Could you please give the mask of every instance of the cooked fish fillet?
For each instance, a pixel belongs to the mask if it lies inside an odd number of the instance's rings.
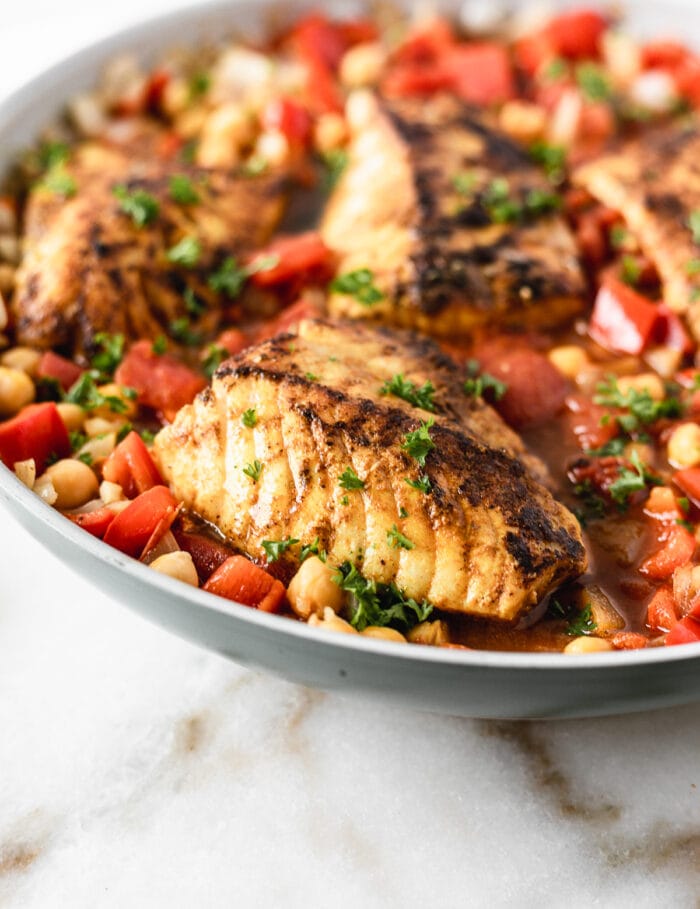
[[[299,545],[319,541],[333,566],[350,560],[371,580],[393,582],[417,600],[426,598],[440,609],[512,621],[559,583],[583,571],[585,556],[576,519],[523,466],[521,442],[488,405],[463,394],[461,371],[428,340],[349,323],[304,320],[295,333],[281,335],[222,364],[209,387],[156,437],[154,450],[165,477],[190,509],[214,525],[237,547],[255,559],[264,559],[263,540],[300,540],[283,555],[290,575],[298,565]],[[383,383],[399,373],[419,387],[429,380],[435,388],[433,414],[393,395],[380,393]],[[435,423],[427,430],[434,445],[423,466],[404,448],[407,437],[433,416]],[[350,467],[364,483],[363,489],[345,489],[340,479]],[[427,493],[408,484],[427,475],[433,490]],[[252,407],[258,420],[253,428],[245,427],[241,415]],[[392,547],[393,529],[404,535],[410,548]],[[243,471],[250,465],[258,470],[257,482]]]
[[[55,347],[74,355],[91,354],[97,332],[122,333],[129,339],[167,334],[174,321],[186,316],[194,331],[213,332],[218,324],[221,300],[207,285],[207,275],[228,255],[237,255],[266,241],[282,213],[284,197],[281,178],[271,176],[249,177],[133,156],[132,150],[91,143],[79,147],[67,169],[78,191],[67,200],[40,185],[31,192],[26,211],[24,256],[17,273],[13,305],[19,342],[42,348]],[[144,191],[158,201],[158,214],[152,223],[140,228],[121,210],[114,186],[125,186],[129,193]],[[167,252],[185,237],[197,237],[202,253],[193,269],[170,261]],[[182,205],[171,196],[170,181],[175,175],[188,177],[200,201]],[[196,302],[186,298],[188,287]]]
[[[486,124],[481,116],[452,97],[385,102],[365,94],[353,96],[347,110],[352,133],[348,163],[328,206],[321,228],[326,243],[340,255],[339,275],[368,268],[383,299],[369,306],[350,294],[332,293],[328,307],[332,315],[362,318],[418,329],[435,336],[467,335],[482,325],[521,327],[553,326],[570,318],[583,307],[585,290],[572,236],[560,215],[554,212],[498,224],[488,201],[496,189],[506,192],[509,200],[521,205],[543,192],[551,197],[551,187],[523,150]]]
[[[700,303],[692,301],[694,288],[698,288],[698,277],[689,276],[688,263],[700,255],[700,245],[695,244],[689,222],[690,213],[700,209],[700,132],[696,126],[666,126],[626,144],[617,152],[582,165],[572,174],[572,179],[605,205],[619,212],[646,255],[654,264],[662,282],[664,300],[673,311],[687,314],[696,339],[700,339]]]

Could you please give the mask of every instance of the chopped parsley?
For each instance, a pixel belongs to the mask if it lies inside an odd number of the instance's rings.
[[[208,282],[210,288],[216,292],[226,294],[231,300],[239,296],[249,276],[249,272],[247,268],[239,266],[233,257],[227,257],[223,262],[217,271],[213,272],[210,276]]]
[[[154,341],[151,348],[153,354],[159,356],[163,355],[167,350],[167,340],[165,336],[161,334]]]
[[[263,157],[259,155],[252,155],[241,167],[241,173],[247,177],[253,177],[261,175],[268,169],[269,165],[268,161]]]
[[[81,462],[88,466],[92,466],[93,462],[93,455],[89,452],[81,452],[76,455],[76,459]]]
[[[568,72],[568,65],[565,59],[561,57],[555,57],[550,60],[544,68],[542,74],[543,79],[548,82],[555,82],[560,80],[566,76]]]
[[[528,191],[523,201],[512,197],[508,180],[504,178],[495,178],[487,187],[483,194],[481,200],[491,219],[495,223],[503,224],[528,218],[534,218],[559,208],[561,204],[561,199],[559,195],[551,191],[535,188]]]
[[[403,519],[407,518],[409,515],[408,511],[402,506],[401,506],[399,510],[399,516],[402,520]]]
[[[425,466],[427,455],[436,447],[430,435],[430,430],[434,423],[434,418],[427,421],[422,422],[419,429],[406,434],[402,449],[422,467]]]
[[[621,510],[625,510],[629,503],[629,498],[636,492],[644,491],[648,484],[656,485],[661,481],[649,473],[635,450],[630,457],[631,469],[622,465],[617,479],[609,486],[608,490],[611,497]]]
[[[186,311],[193,317],[197,317],[203,314],[206,309],[206,304],[196,294],[191,287],[188,286],[183,293],[183,303],[184,301]]]
[[[407,550],[411,550],[415,548],[415,544],[400,532],[396,524],[393,524],[391,529],[387,533],[387,542],[390,547],[394,549],[402,548]]]
[[[341,475],[339,479],[339,486],[346,490],[356,490],[365,488],[365,482],[361,479],[359,477],[352,467],[348,467]]]
[[[248,428],[252,428],[256,426],[257,422],[257,415],[255,409],[250,408],[244,411],[242,416],[241,421],[244,426]]]
[[[688,218],[688,225],[692,233],[693,242],[700,245],[700,209],[695,209],[690,214]]]
[[[185,317],[181,317],[171,322],[169,326],[169,330],[172,337],[177,341],[187,346],[199,346],[203,340],[201,333],[192,330],[189,320]]]
[[[183,205],[190,205],[195,204],[200,201],[200,197],[196,190],[192,181],[189,177],[183,174],[176,174],[171,176],[169,183],[169,189],[170,197],[177,203]]]
[[[411,487],[425,494],[431,493],[432,487],[431,482],[428,476],[422,474],[417,481],[409,478],[405,478],[405,482]]]
[[[198,238],[194,236],[185,236],[176,244],[167,251],[167,258],[169,262],[180,265],[186,268],[195,268],[199,261],[202,253],[201,243]]]
[[[119,207],[122,212],[130,216],[135,226],[142,228],[152,223],[158,216],[160,209],[158,200],[149,193],[141,189],[129,190],[125,185],[121,184],[114,187],[113,194],[119,201]]]
[[[573,509],[573,513],[583,528],[591,522],[604,518],[606,513],[606,504],[604,499],[596,493],[589,478],[577,484],[573,488],[574,495],[580,500],[581,505]]]
[[[202,362],[202,369],[207,378],[211,379],[218,368],[224,360],[228,358],[229,354],[226,349],[215,344],[211,344],[208,348],[205,356]]]
[[[585,452],[589,457],[601,458],[606,457],[619,457],[624,453],[624,449],[627,443],[624,437],[618,436],[596,449],[590,449]]]
[[[472,171],[465,171],[454,175],[451,182],[454,189],[461,195],[471,195],[475,190],[478,180],[478,175]]]
[[[464,382],[463,389],[466,395],[477,397],[482,397],[489,391],[494,400],[498,401],[506,394],[508,385],[488,373],[479,373],[480,367],[478,361],[472,359],[467,362],[466,367],[469,378]]]
[[[306,379],[311,382],[313,382],[318,381],[319,377],[317,374],[310,372],[305,372],[304,374]]]
[[[69,431],[69,438],[72,451],[77,451],[85,445],[88,440],[88,436],[80,431]]]
[[[242,469],[243,473],[252,479],[254,483],[257,483],[261,475],[263,469],[263,465],[259,460],[255,459],[252,464],[248,464]]]
[[[114,395],[105,395],[100,392],[95,382],[95,375],[90,371],[86,371],[76,381],[63,398],[66,402],[76,404],[87,411],[92,411],[105,406],[113,413],[124,413],[127,409],[127,405],[122,398]]]
[[[322,153],[321,158],[324,167],[323,188],[327,193],[334,188],[347,166],[348,160],[348,152],[344,149],[332,149]]]
[[[66,163],[70,156],[70,147],[65,143],[57,141],[47,141],[42,143],[38,151],[38,159],[39,165],[43,172]]]
[[[593,399],[595,404],[621,409],[628,412],[616,415],[616,420],[622,429],[627,433],[635,432],[642,426],[651,424],[662,418],[674,418],[680,416],[683,411],[683,404],[677,397],[669,396],[660,401],[655,400],[646,388],[640,391],[631,388],[626,392],[620,391],[617,381],[614,376],[608,376],[604,382],[598,384],[596,388],[597,393]]]
[[[269,563],[277,561],[290,547],[299,543],[298,539],[289,537],[281,540],[263,540],[261,544],[266,554]]]
[[[609,99],[611,95],[611,86],[607,77],[601,67],[591,62],[585,62],[580,64],[576,67],[575,74],[577,84],[583,95],[586,100],[594,102],[604,101]]]
[[[327,559],[327,554],[325,550],[320,547],[319,539],[317,536],[313,543],[302,545],[299,557],[300,563],[302,563],[311,556],[317,556],[321,561],[325,563]]]
[[[196,72],[190,77],[189,86],[190,99],[195,100],[200,98],[208,92],[211,85],[211,76],[206,72]]]
[[[425,600],[420,603],[408,597],[394,584],[385,584],[367,579],[350,562],[345,562],[339,566],[333,579],[338,586],[349,595],[348,611],[350,624],[360,632],[368,626],[392,627],[405,632],[415,625],[426,620],[433,610],[432,604]]]
[[[686,272],[689,276],[693,276],[700,275],[700,258],[691,258],[686,264],[685,268]]]
[[[62,164],[49,169],[39,183],[40,187],[56,195],[62,196],[65,198],[72,198],[77,192],[78,186],[75,178],[64,169]]]
[[[620,249],[625,247],[628,243],[630,239],[630,235],[628,231],[624,226],[617,224],[611,228],[609,236],[611,245],[615,249]]]
[[[620,263],[620,276],[623,282],[631,286],[636,286],[640,278],[642,270],[640,265],[634,256],[627,254],[622,256]]]
[[[374,284],[374,275],[368,268],[361,268],[335,277],[330,286],[331,291],[349,295],[365,306],[371,306],[382,300],[384,295]]]
[[[589,603],[570,621],[565,630],[565,633],[570,636],[580,636],[593,634],[597,629],[597,623],[593,620],[591,604]]]
[[[403,374],[396,374],[389,380],[385,381],[380,390],[380,395],[393,395],[417,407],[432,412],[436,411],[433,399],[435,388],[429,379],[419,388],[412,382],[404,378]]]
[[[91,366],[102,375],[110,377],[122,361],[124,354],[125,336],[120,333],[112,335],[99,331],[94,338],[95,345],[99,348],[91,360]]]
[[[140,436],[146,445],[151,445],[155,438],[156,433],[148,429],[142,429],[138,432]]]
[[[565,176],[566,150],[563,146],[550,144],[543,141],[537,141],[530,146],[529,152],[532,159],[542,167],[551,183],[556,185],[562,182]]]
[[[348,506],[349,504],[349,497],[345,494],[340,500],[340,504],[343,506]]]
[[[117,443],[123,441],[133,430],[133,426],[130,422],[126,422],[122,426],[117,433],[116,439]]]

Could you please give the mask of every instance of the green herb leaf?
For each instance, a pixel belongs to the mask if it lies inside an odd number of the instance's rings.
[[[123,334],[119,333],[112,335],[100,331],[94,336],[94,341],[99,350],[91,359],[91,366],[104,376],[111,377],[123,358],[124,354],[125,338]]]
[[[186,346],[199,346],[203,340],[202,334],[192,330],[189,320],[185,317],[181,317],[170,323],[169,330],[172,337],[177,341]]]
[[[244,474],[250,477],[255,484],[259,479],[263,469],[263,465],[259,460],[255,459],[252,464],[247,464],[242,470]]]
[[[269,163],[266,159],[259,155],[254,155],[241,165],[241,173],[247,177],[256,177],[266,172],[269,167]]]
[[[349,595],[348,613],[350,622],[359,632],[368,626],[393,627],[401,631],[406,631],[420,622],[427,620],[433,610],[432,604],[425,600],[420,603],[409,597],[394,584],[387,585],[366,579],[350,562],[343,562],[333,579],[338,586]]]
[[[627,442],[623,437],[618,436],[596,449],[590,449],[585,452],[587,456],[599,458],[606,457],[618,457],[623,454]]]
[[[589,479],[575,485],[573,491],[575,496],[581,500],[581,506],[574,509],[574,513],[582,527],[586,527],[591,521],[599,520],[605,517],[606,513],[606,504],[604,499],[596,493],[590,480]]]
[[[577,66],[575,72],[576,81],[585,99],[589,101],[595,102],[608,100],[611,95],[611,85],[603,69],[596,64],[591,62],[584,62]]]
[[[429,379],[419,388],[412,382],[404,378],[403,374],[396,374],[389,380],[385,381],[380,390],[380,395],[392,395],[420,408],[435,413],[435,406],[433,400],[435,389],[432,383]]]
[[[131,217],[132,221],[138,228],[142,228],[152,223],[158,216],[160,208],[158,200],[149,193],[142,189],[130,190],[123,184],[114,187],[113,194],[119,201],[119,207],[121,211]]]
[[[139,432],[140,437],[141,437],[145,444],[150,446],[153,442],[155,438],[156,433],[148,429],[141,429]]]
[[[40,187],[57,195],[67,198],[73,197],[77,192],[78,185],[74,177],[65,170],[61,164],[52,168],[48,171],[39,182]]]
[[[127,409],[127,405],[120,397],[102,394],[96,386],[94,373],[86,371],[81,376],[71,387],[64,397],[65,402],[76,404],[87,411],[92,411],[105,406],[113,413],[124,413]]]
[[[244,426],[248,428],[252,428],[256,426],[257,422],[257,415],[255,409],[251,408],[244,411],[241,419]]]
[[[394,549],[402,548],[407,550],[411,550],[415,548],[415,544],[400,532],[396,524],[393,524],[391,529],[387,533],[387,541],[389,546]]]
[[[422,422],[419,429],[406,434],[404,442],[401,447],[407,452],[409,456],[416,460],[421,467],[425,466],[427,455],[436,447],[430,435],[430,430],[434,423],[434,418],[427,421]]]
[[[657,402],[646,389],[641,390],[629,389],[626,393],[621,392],[614,376],[608,376],[605,381],[596,386],[596,394],[593,399],[594,403],[623,410],[627,412],[616,417],[618,423],[626,433],[635,432],[641,426],[652,424],[662,418],[674,418],[682,415],[684,408],[682,403],[677,397],[669,396]]]
[[[305,372],[305,375],[304,373],[306,379],[312,382],[318,381],[319,377],[318,375],[311,372]]]
[[[636,286],[640,278],[642,269],[635,257],[627,254],[620,259],[620,276],[623,282],[631,286]]]
[[[585,607],[568,625],[565,630],[565,634],[576,637],[580,636],[593,634],[597,629],[597,623],[593,620],[591,604],[589,602]]]
[[[211,379],[216,371],[223,361],[229,357],[228,351],[224,348],[215,344],[211,344],[208,348],[205,356],[202,362],[202,369],[207,378]]]
[[[216,292],[226,294],[231,300],[239,296],[249,275],[248,270],[244,267],[240,267],[233,257],[227,257],[223,262],[217,271],[213,272],[210,276],[208,282],[209,287]]]
[[[156,338],[152,344],[152,351],[155,355],[160,356],[164,354],[167,350],[167,340],[165,336],[161,334]]]
[[[365,306],[370,306],[374,305],[383,299],[384,295],[374,284],[374,275],[368,268],[361,268],[335,277],[330,286],[331,291],[349,295]]]
[[[193,236],[185,236],[176,244],[167,251],[167,258],[169,262],[180,265],[186,268],[195,268],[200,259],[202,251],[201,243],[197,237]]]
[[[351,490],[364,489],[365,483],[357,474],[352,467],[348,467],[341,475],[339,479],[339,486],[347,490]]]
[[[349,156],[345,149],[333,149],[322,153],[321,157],[325,170],[323,181],[323,188],[327,193],[334,188],[347,166]]]
[[[477,397],[483,397],[488,391],[495,401],[498,401],[506,394],[508,385],[488,373],[479,373],[479,365],[477,360],[469,360],[466,365],[467,372],[470,377],[464,382],[463,389],[466,395]]]
[[[266,554],[269,563],[277,561],[290,547],[299,543],[298,539],[289,537],[281,540],[263,540],[261,544]]]
[[[209,91],[211,84],[211,76],[206,72],[197,72],[190,77],[189,84],[190,100],[196,100],[200,98]]]
[[[85,445],[88,440],[88,436],[82,432],[76,431],[70,431],[69,436],[71,448],[72,451],[77,451]]]
[[[472,171],[461,172],[453,176],[451,181],[454,189],[461,195],[469,196],[473,194],[476,188],[478,181],[478,175]]]
[[[620,468],[619,477],[610,485],[608,490],[612,499],[616,502],[621,510],[625,510],[628,505],[628,500],[634,493],[645,490],[648,484],[657,485],[660,481],[648,472],[635,450],[630,458],[632,469],[624,466]]]
[[[77,454],[76,459],[80,461],[88,466],[92,466],[93,462],[93,456],[88,452],[84,452]]]
[[[38,151],[38,157],[39,165],[43,171],[47,171],[66,163],[70,156],[70,147],[65,143],[57,141],[48,141],[41,144]]]
[[[417,481],[409,478],[405,478],[405,482],[411,487],[425,494],[430,493],[432,489],[431,482],[428,476],[422,474]]]
[[[688,219],[688,225],[692,233],[692,238],[694,243],[700,245],[700,209],[696,209],[691,212]]]
[[[184,174],[175,174],[171,176],[169,183],[169,189],[170,197],[177,203],[181,205],[192,205],[200,202],[200,197],[194,186],[192,180]]]
[[[327,560],[327,554],[325,550],[320,547],[319,539],[317,536],[313,543],[301,546],[299,559],[301,563],[313,555],[317,556],[324,564]]]
[[[531,145],[529,150],[531,158],[543,168],[550,182],[556,185],[562,182],[565,176],[566,156],[566,150],[563,146],[550,144],[543,141],[537,141]]]

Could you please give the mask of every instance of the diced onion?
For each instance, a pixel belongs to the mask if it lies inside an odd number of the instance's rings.
[[[631,85],[630,96],[634,102],[654,112],[663,113],[669,110],[677,100],[677,95],[673,78],[668,72],[661,70],[650,70],[638,76]]]
[[[146,564],[150,564],[156,559],[165,554],[179,551],[180,547],[171,531],[167,531],[159,540],[155,546],[142,556],[142,561]]]
[[[36,464],[34,458],[31,459],[15,462],[14,467],[15,474],[22,483],[30,489],[33,489],[36,481]]]
[[[33,491],[45,502],[50,505],[53,505],[57,500],[58,496],[56,491],[50,478],[46,476],[42,476],[34,483]]]

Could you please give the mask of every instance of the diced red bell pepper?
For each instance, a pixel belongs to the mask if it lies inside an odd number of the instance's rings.
[[[205,583],[215,570],[232,555],[230,548],[223,544],[201,533],[175,529],[173,533],[180,548],[189,553],[191,556],[199,577],[200,583]]]
[[[696,547],[696,541],[694,535],[683,526],[677,525],[670,528],[666,539],[660,549],[644,561],[639,570],[643,575],[656,580],[664,580],[669,579],[676,569],[688,563],[692,557]]]
[[[158,112],[161,108],[165,91],[172,78],[171,72],[163,67],[153,69],[150,74],[144,88],[144,104],[145,108],[153,112]]]
[[[648,640],[643,634],[632,632],[619,632],[611,636],[610,641],[614,648],[620,650],[640,649],[648,646]]]
[[[514,93],[514,80],[511,64],[506,48],[500,44],[481,42],[474,42],[456,46],[447,55],[443,63],[450,75],[450,83],[455,93],[466,102],[478,105],[488,105],[501,103],[513,97]]]
[[[655,335],[655,341],[673,350],[679,351],[685,355],[693,352],[694,345],[684,325],[679,316],[670,310],[665,303],[661,303],[657,306],[658,320]]]
[[[46,351],[42,356],[37,367],[37,376],[40,378],[49,378],[57,380],[66,392],[77,380],[82,374],[83,370],[73,362],[51,351]]]
[[[289,98],[281,97],[269,102],[263,111],[261,119],[263,127],[267,130],[273,130],[281,132],[291,146],[298,147],[306,145],[310,139],[312,126],[312,120],[307,110],[297,102]]]
[[[654,520],[666,524],[674,524],[681,520],[685,517],[671,488],[667,486],[654,486],[650,492],[649,496],[644,505],[644,513]]]
[[[11,470],[17,462],[31,459],[35,461],[37,474],[41,474],[51,459],[67,457],[72,452],[69,435],[54,402],[27,405],[14,417],[0,424],[0,460]]]
[[[244,557],[236,555],[228,558],[211,576],[205,584],[203,589],[236,602],[268,612],[277,612],[281,606],[286,592],[282,583]]]
[[[677,89],[681,96],[688,100],[696,108],[700,103],[700,58],[692,54],[678,66],[673,74]]]
[[[673,481],[693,503],[696,507],[700,508],[700,467],[683,468],[677,471],[673,475]]]
[[[665,643],[668,646],[683,644],[700,642],[700,623],[692,618],[687,617],[678,621],[666,636]]]
[[[434,18],[410,32],[394,52],[392,62],[403,65],[432,63],[442,56],[456,44],[455,34],[450,24],[444,18]]]
[[[115,381],[136,391],[139,403],[162,414],[166,420],[172,421],[180,408],[193,400],[197,393],[205,387],[206,379],[169,353],[155,354],[151,341],[141,340],[132,345],[115,372]]]
[[[566,406],[569,413],[569,426],[576,438],[580,447],[584,451],[601,448],[618,434],[618,426],[608,410],[600,405],[596,404],[589,398],[583,395],[571,395],[566,398]]]
[[[132,431],[116,446],[103,465],[102,475],[105,480],[119,484],[128,498],[133,498],[155,486],[163,485],[163,480],[157,467],[143,441],[136,431]]]
[[[115,517],[115,512],[108,507],[105,506],[89,512],[74,514],[65,514],[71,521],[92,535],[102,539]]]
[[[346,49],[346,39],[337,26],[321,13],[315,13],[304,18],[296,25],[291,34],[291,44],[295,52],[306,68],[306,94],[309,105],[318,112],[341,112],[343,107],[343,100],[335,78],[335,73]]]
[[[688,57],[690,52],[687,47],[677,42],[666,40],[654,41],[644,45],[641,50],[641,64],[644,69],[656,69],[661,68],[665,69],[674,68]]]
[[[534,75],[544,64],[557,57],[562,57],[570,60],[597,59],[600,54],[600,39],[607,26],[607,20],[598,12],[591,10],[574,10],[560,14],[552,19],[542,28],[518,40],[515,46],[515,57],[520,68],[530,75]]]
[[[140,557],[147,546],[151,548],[157,542],[156,531],[160,530],[161,536],[169,527],[177,513],[178,504],[168,488],[164,486],[154,486],[134,499],[124,510],[118,513],[107,529],[103,541],[126,554],[136,558]]]
[[[244,350],[251,345],[252,341],[250,337],[244,332],[238,329],[225,329],[217,338],[215,342],[216,346],[222,347],[232,356]]]
[[[260,327],[255,339],[257,343],[289,330],[303,319],[319,317],[321,314],[316,304],[307,298],[302,298],[292,305],[287,307],[274,319],[266,322]]]
[[[589,327],[589,335],[600,345],[610,351],[637,355],[641,353],[653,339],[659,318],[659,311],[656,305],[622,282],[611,276],[607,276],[598,291]]]
[[[678,621],[675,600],[672,591],[667,587],[661,587],[656,591],[647,608],[647,615],[646,624],[652,631],[661,632],[666,632],[672,629]]]
[[[257,263],[269,258],[276,258],[277,264],[270,268],[265,268],[252,274],[250,280],[256,286],[264,288],[273,287],[294,280],[303,280],[305,284],[310,278],[327,278],[333,271],[333,254],[323,241],[319,233],[315,231],[309,231],[301,234],[280,237],[250,259],[249,265],[254,268]]]

